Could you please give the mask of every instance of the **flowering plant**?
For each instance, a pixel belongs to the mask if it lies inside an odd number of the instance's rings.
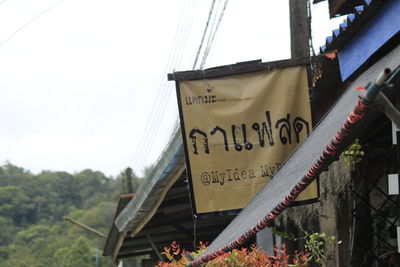
[[[292,266],[303,267],[307,267],[310,257],[310,252],[296,252],[292,255],[287,255],[285,244],[282,244],[280,248],[274,247],[274,255],[270,255],[261,249],[253,245],[248,248],[235,249],[223,254],[211,261],[206,263],[205,266],[211,267],[234,266],[245,266],[254,267],[258,266],[277,267],[287,267]],[[188,266],[190,262],[186,255],[186,251],[181,249],[179,245],[175,242],[173,242],[170,247],[165,247],[162,254],[166,256],[169,262],[159,262],[157,266],[164,267],[171,267]],[[195,257],[206,249],[206,244],[200,242],[200,245],[195,252],[190,253],[191,257]]]

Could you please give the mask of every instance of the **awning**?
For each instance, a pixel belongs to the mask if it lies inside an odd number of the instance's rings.
[[[376,63],[356,79],[329,112],[308,137],[277,172],[272,179],[254,198],[231,223],[210,245],[203,253],[196,257],[192,264],[197,265],[208,261],[227,251],[242,244],[254,234],[264,228],[289,205],[293,195],[297,191],[305,189],[300,185],[316,178],[322,170],[328,168],[329,164],[338,158],[340,154],[380,113],[370,109],[366,110],[366,114],[359,118],[350,117],[350,121],[356,118],[359,122],[351,126],[351,131],[342,133],[339,146],[326,150],[328,145],[332,145],[331,141],[334,137],[338,138],[337,132],[342,129],[343,124],[348,121],[349,115],[359,101],[359,92],[355,88],[366,86],[368,82],[375,80],[379,73],[386,68],[394,69],[399,65],[400,47],[398,47]],[[321,160],[322,156],[326,156],[327,160]]]
[[[166,193],[183,171],[182,169],[184,165],[184,158],[182,144],[182,137],[179,129],[177,129],[169,143],[149,175],[149,179],[147,179],[145,183],[142,183],[135,198],[127,204],[115,220],[115,224],[120,232],[132,230],[134,227],[139,229],[133,230],[137,232],[140,230],[139,222],[142,222],[152,209],[156,206],[160,199],[160,196]]]
[[[110,230],[105,243],[103,251],[103,256],[109,256],[113,254],[115,247],[116,244],[119,237],[119,232],[116,226],[113,224]],[[121,195],[118,204],[115,214],[114,219],[115,220],[116,218],[134,196],[135,194],[132,193],[130,194]]]
[[[194,223],[187,186],[187,180],[183,158],[181,133],[178,128],[168,145],[152,170],[148,179],[144,181],[133,199],[122,198],[119,203],[111,230],[104,248],[104,255],[111,255],[116,262],[120,259],[152,254],[161,257],[160,253],[164,247],[175,241],[179,243],[182,249],[193,250],[193,232],[199,240],[210,242],[226,227],[236,214],[229,214],[204,218],[197,218]]]

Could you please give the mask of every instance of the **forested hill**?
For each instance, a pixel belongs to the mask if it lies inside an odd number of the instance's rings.
[[[65,216],[69,217],[87,225],[107,235],[113,218],[119,195],[123,193],[124,177],[120,176],[115,179],[111,179],[98,171],[86,170],[73,174],[62,172],[44,171],[37,175],[8,163],[0,167],[0,267],[28,267],[43,266],[78,267],[95,266],[96,247],[100,249],[99,253],[101,257],[103,246],[105,240],[83,230],[63,220]],[[137,189],[141,180],[133,175],[133,192]],[[111,259],[101,258],[101,266],[112,266]]]

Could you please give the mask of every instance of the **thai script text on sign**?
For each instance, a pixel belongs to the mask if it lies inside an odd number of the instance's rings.
[[[254,196],[271,178],[273,174],[311,130],[311,116],[306,67],[293,67],[285,69],[234,75],[219,78],[187,81],[179,81],[177,89],[180,106],[181,120],[186,156],[187,169],[194,201],[196,213],[203,213],[243,208]],[[317,186],[314,182],[296,200],[303,200],[317,198]]]

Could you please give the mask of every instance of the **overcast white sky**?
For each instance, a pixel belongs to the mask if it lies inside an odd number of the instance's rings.
[[[174,86],[173,82],[166,82],[166,73],[176,70],[191,70],[212,0],[114,0],[110,1],[100,0],[0,0],[0,163],[9,162],[37,173],[43,170],[61,170],[73,173],[88,168],[99,170],[108,175],[115,176],[128,166],[140,173],[143,167],[155,161],[166,144],[176,124],[177,114]],[[210,67],[257,59],[269,61],[290,58],[288,0],[230,0],[205,67]],[[314,41],[317,49],[338,25],[338,21],[329,21],[326,2],[312,6]],[[143,132],[150,117],[157,120],[151,131]],[[157,116],[151,116],[155,103],[157,107]],[[140,151],[139,144],[146,144]]]

